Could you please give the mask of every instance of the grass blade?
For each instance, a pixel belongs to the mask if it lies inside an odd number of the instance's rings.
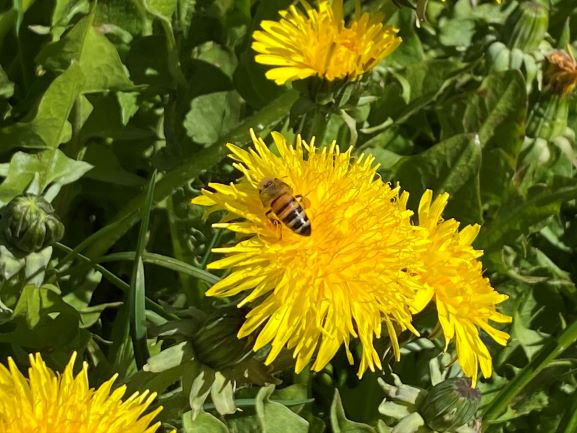
[[[147,187],[145,199],[141,214],[142,219],[138,237],[128,297],[128,302],[130,326],[130,333],[134,349],[135,359],[138,369],[141,369],[146,362],[149,356],[146,338],[147,334],[146,324],[145,301],[145,287],[144,265],[142,257],[145,249],[147,235],[150,217],[153,205],[154,191],[156,176],[156,171],[154,171]]]

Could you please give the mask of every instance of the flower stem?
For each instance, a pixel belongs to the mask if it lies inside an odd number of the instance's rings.
[[[528,384],[544,369],[570,346],[577,341],[577,320],[568,327],[563,332],[557,339],[553,340],[543,348],[537,356],[510,382],[500,392],[485,410],[483,418],[485,428],[502,414],[510,403],[523,389]],[[577,419],[572,421],[576,423]]]
[[[570,405],[563,416],[558,426],[557,433],[572,433],[577,431],[577,394],[572,395],[572,401]]]

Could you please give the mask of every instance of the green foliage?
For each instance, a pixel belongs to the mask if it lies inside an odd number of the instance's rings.
[[[24,367],[27,353],[38,352],[61,370],[74,350],[91,361],[90,378],[93,387],[117,373],[130,390],[150,389],[159,393],[164,427],[184,432],[228,433],[241,432],[430,432],[417,407],[432,385],[456,375],[451,356],[440,355],[444,344],[427,309],[417,317],[423,338],[401,341],[402,361],[389,364],[390,356],[381,346],[386,371],[359,379],[341,351],[323,372],[294,374],[291,354],[282,354],[272,365],[265,365],[268,347],[253,353],[251,339],[236,340],[242,310],[204,298],[204,292],[222,276],[207,270],[213,247],[234,241],[231,235],[211,228],[218,216],[203,220],[202,210],[189,203],[210,181],[229,183],[239,176],[226,157],[226,142],[246,146],[251,127],[265,140],[271,130],[316,135],[322,145],[335,139],[342,147],[372,154],[381,165],[379,175],[410,193],[409,205],[414,211],[424,190],[451,194],[444,218],[456,218],[463,224],[483,224],[475,246],[484,250],[483,266],[494,287],[511,298],[502,307],[514,320],[508,347],[489,346],[495,370],[492,378],[478,385],[483,397],[476,421],[488,432],[572,432],[577,424],[577,377],[575,373],[577,244],[577,103],[574,95],[550,95],[543,80],[544,60],[554,47],[577,49],[577,7],[572,0],[494,2],[399,0],[361,2],[370,11],[383,10],[404,39],[397,51],[358,82],[323,86],[313,80],[280,87],[265,78],[266,68],[255,63],[250,36],[263,19],[276,19],[289,0],[100,0],[0,1],[0,196],[2,236],[0,243],[0,352]],[[39,197],[47,204],[37,212],[10,208],[9,201],[21,197]],[[354,12],[354,1],[345,0],[345,11]],[[461,429],[455,431],[472,431],[475,419]],[[416,15],[427,19],[415,26]]]

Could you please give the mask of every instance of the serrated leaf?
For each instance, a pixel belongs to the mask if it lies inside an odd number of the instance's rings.
[[[84,78],[79,65],[73,64],[52,82],[42,97],[35,113],[31,120],[22,122],[0,129],[0,140],[3,152],[16,148],[45,149],[58,147],[59,144],[68,140],[71,132],[71,128],[67,120],[71,110],[83,86]]]
[[[64,153],[57,149],[54,150],[49,150],[36,154],[29,154],[22,152],[18,152],[14,154],[9,164],[6,178],[0,186],[0,204],[6,203],[19,194],[23,192],[37,175],[41,192],[45,190],[52,185],[62,186],[73,182],[81,177],[93,167],[84,161],[77,161],[67,157]]]
[[[464,131],[478,133],[483,151],[483,162],[481,170],[481,190],[484,197],[499,201],[515,170],[523,139],[527,106],[526,84],[519,71],[494,72],[485,79],[478,90],[469,99],[463,117]]]
[[[532,226],[552,215],[558,214],[562,203],[577,198],[577,187],[572,179],[556,178],[555,184],[550,186],[544,185],[537,185],[530,189],[526,197],[515,195],[508,198],[497,211],[492,220],[484,226],[477,239],[476,246],[488,252],[499,250],[503,245],[514,243],[520,234],[528,234]]]
[[[481,150],[476,137],[470,134],[460,134],[439,143],[421,154],[403,159],[394,169],[397,178],[402,188],[411,193],[410,203],[414,209],[423,192],[427,189],[432,189],[435,194],[446,192],[453,195],[468,183],[473,182],[478,174],[481,160]]]
[[[127,90],[133,87],[126,70],[115,47],[94,25],[94,11],[87,16],[83,18],[59,41],[49,44],[38,54],[36,61],[52,71],[59,72],[63,71],[73,63],[79,65],[85,78],[82,89],[86,93],[100,92],[111,90]]]

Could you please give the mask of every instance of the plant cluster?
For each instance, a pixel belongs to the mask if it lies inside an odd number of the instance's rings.
[[[577,373],[573,367],[577,334],[577,180],[577,60],[577,6],[573,0],[317,0],[96,0],[0,1],[0,430],[14,432],[110,433],[199,432],[395,432],[573,432],[577,427]]]

